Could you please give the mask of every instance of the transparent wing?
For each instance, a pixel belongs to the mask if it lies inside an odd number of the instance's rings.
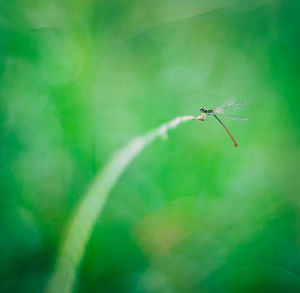
[[[248,121],[248,118],[239,116],[228,115],[224,114],[223,116],[228,119],[232,120],[247,121]]]
[[[235,115],[231,115],[231,112],[240,110],[247,106],[250,103],[248,102],[236,102],[233,100],[229,101],[228,101],[220,105],[213,110],[214,113],[218,115],[223,115],[227,117],[228,119],[245,121],[247,118],[240,117]]]
[[[248,105],[249,105],[249,102],[236,102],[233,100],[229,101],[228,101],[218,106],[219,107],[224,109],[224,111],[228,110],[233,111],[241,110],[242,109]]]

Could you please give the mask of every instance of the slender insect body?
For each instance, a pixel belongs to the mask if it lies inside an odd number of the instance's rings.
[[[206,116],[210,115],[215,117],[220,124],[221,124],[228,134],[233,142],[235,147],[237,147],[237,143],[236,141],[222,121],[219,119],[217,115],[223,116],[229,119],[234,120],[246,121],[248,119],[247,118],[235,116],[233,115],[227,115],[226,113],[228,108],[229,109],[235,111],[235,110],[239,110],[245,106],[248,105],[248,102],[240,103],[236,103],[233,101],[231,101],[219,106],[214,109],[210,109],[200,108],[201,113],[198,118],[200,121],[204,121],[206,117]]]

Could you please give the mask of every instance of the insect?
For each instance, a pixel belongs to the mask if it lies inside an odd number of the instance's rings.
[[[238,145],[235,139],[227,128],[224,124],[218,117],[219,115],[227,118],[233,120],[247,121],[249,119],[242,117],[227,114],[228,112],[233,111],[239,110],[248,105],[250,103],[246,102],[238,103],[231,101],[226,103],[225,103],[215,108],[210,110],[202,108],[200,108],[200,110],[201,114],[198,116],[198,120],[203,121],[205,120],[206,116],[214,116],[217,120],[224,128],[230,137],[233,142],[235,147],[239,146]]]

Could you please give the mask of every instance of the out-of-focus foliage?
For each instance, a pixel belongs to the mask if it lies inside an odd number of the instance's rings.
[[[65,235],[65,226],[76,204],[86,191],[97,172],[114,152],[133,138],[179,115],[197,115],[201,106],[209,108],[231,98],[250,102],[247,112],[249,122],[225,121],[240,145],[236,150],[224,131],[214,119],[186,124],[171,132],[167,142],[156,142],[144,151],[125,173],[110,196],[91,238],[79,272],[75,292],[300,292],[300,227],[299,223],[300,171],[299,58],[300,2],[277,0],[131,1],[49,1],[8,1],[0,0],[0,178],[1,186],[0,209],[0,292],[41,292],[48,280],[61,243]]]

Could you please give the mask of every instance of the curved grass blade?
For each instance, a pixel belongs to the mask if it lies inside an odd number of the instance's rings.
[[[96,222],[102,211],[108,196],[120,177],[135,157],[149,144],[157,138],[161,137],[165,138],[169,130],[174,129],[180,124],[187,121],[198,120],[200,117],[188,116],[178,117],[165,124],[164,124],[145,135],[134,139],[126,146],[122,149],[115,153],[111,159],[97,175],[86,194],[83,197],[70,221],[63,244],[60,250],[54,272],[50,280],[46,289],[46,293],[71,293],[76,277],[76,273],[79,265],[84,255],[86,246]]]

